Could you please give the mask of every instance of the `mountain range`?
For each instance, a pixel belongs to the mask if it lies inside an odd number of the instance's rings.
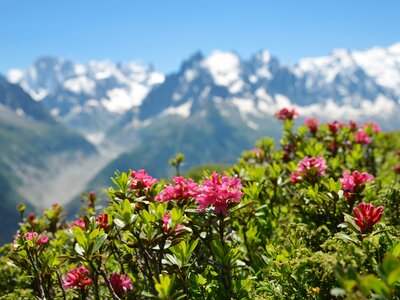
[[[399,129],[400,87],[400,43],[387,47],[376,47],[361,51],[339,49],[326,56],[300,59],[296,65],[289,65],[281,62],[266,50],[260,51],[245,59],[234,52],[215,50],[207,56],[198,51],[184,61],[176,72],[162,74],[153,67],[135,62],[115,63],[108,61],[93,61],[83,64],[55,57],[41,57],[25,70],[13,69],[8,72],[8,88],[17,88],[33,101],[29,101],[32,111],[36,109],[37,118],[31,122],[52,123],[55,127],[71,130],[77,136],[86,138],[88,149],[93,152],[90,166],[86,164],[70,169],[70,175],[65,178],[83,178],[80,186],[86,191],[111,184],[109,178],[116,169],[122,170],[144,168],[156,177],[170,177],[173,170],[168,167],[168,159],[178,152],[186,154],[186,169],[202,163],[233,163],[240,152],[252,147],[256,139],[264,135],[279,137],[281,125],[272,115],[279,109],[286,106],[297,108],[302,117],[315,116],[325,120],[334,119],[362,121],[366,119],[377,121],[385,131]],[[19,110],[16,100],[8,100],[7,114],[16,115],[16,120],[24,119],[27,112]],[[0,96],[7,95],[7,91],[0,90]],[[87,175],[88,166],[92,175]],[[70,158],[63,162],[74,162]]]

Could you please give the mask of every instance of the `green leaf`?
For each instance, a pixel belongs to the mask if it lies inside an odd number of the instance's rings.
[[[73,234],[77,242],[84,247],[87,246],[86,243],[87,240],[83,231],[79,226],[75,226],[73,229]]]
[[[96,240],[92,250],[92,253],[96,252],[102,245],[107,238],[107,234],[104,233],[102,234],[96,238]]]
[[[390,290],[388,286],[381,280],[375,276],[371,274],[367,274],[363,279],[361,283],[361,288],[364,294],[364,295],[368,295],[371,290],[380,295],[386,297],[390,294]]]
[[[196,277],[196,280],[198,284],[203,286],[204,285],[207,283],[207,279],[205,278],[200,274],[199,273]]]
[[[397,268],[392,271],[387,275],[387,279],[386,280],[389,286],[392,286],[397,283],[400,282],[400,265],[398,264],[397,263]]]
[[[181,262],[175,255],[167,254],[165,255],[168,260],[173,264],[177,265],[180,269],[182,266]]]
[[[398,257],[400,256],[400,243],[397,243],[394,247],[391,252],[393,256]]]
[[[125,222],[125,223],[129,223],[132,212],[131,204],[129,200],[128,199],[124,199],[122,206],[123,207],[122,212],[122,216]]]
[[[386,281],[390,286],[400,281],[400,259],[390,254],[387,254],[384,259],[382,264],[382,268],[384,273],[386,276]]]
[[[114,221],[115,225],[119,228],[123,228],[127,225],[126,224],[123,220],[118,219],[114,219]]]

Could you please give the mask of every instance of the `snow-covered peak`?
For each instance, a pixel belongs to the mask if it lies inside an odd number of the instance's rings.
[[[108,78],[112,76],[119,76],[118,71],[115,65],[115,64],[110,61],[106,60],[100,61],[95,61],[93,60],[88,62],[87,67],[87,74],[92,77],[93,77],[98,80],[100,80]]]
[[[23,89],[29,93],[34,99],[39,101],[54,94],[67,93],[71,93],[76,95],[84,101],[95,100],[102,104],[106,110],[113,112],[122,113],[134,106],[140,105],[142,101],[153,86],[164,82],[164,76],[162,73],[155,71],[152,67],[134,62],[127,62],[116,64],[108,60],[96,61],[92,60],[85,64],[76,63],[71,61],[52,57],[42,57],[37,60],[24,71],[15,69],[9,71],[8,75],[10,80],[14,83],[19,83]]]
[[[357,51],[353,52],[353,56],[355,61],[365,72],[367,74],[373,78],[381,85],[388,88],[393,89],[400,96],[400,42],[387,48],[377,47],[364,51]]]
[[[235,54],[231,52],[222,51],[216,50],[211,53],[207,58],[202,61],[202,66],[208,70],[212,76],[216,84],[222,86],[226,86],[232,93],[236,93],[241,89],[243,85],[243,81],[241,79],[241,61],[239,57]]]
[[[324,81],[328,84],[332,82],[338,74],[350,74],[354,75],[357,70],[359,70],[375,80],[380,86],[391,89],[400,96],[400,42],[388,47],[375,47],[361,51],[351,51],[343,49],[334,50],[331,55],[324,56],[320,57],[306,58],[300,60],[293,70],[294,74],[299,77],[310,77],[318,78],[319,82]]]
[[[9,70],[7,75],[8,79],[8,81],[14,84],[16,84],[21,81],[24,75],[24,71],[23,70],[14,68]]]
[[[224,86],[229,86],[233,82],[239,79],[240,75],[240,60],[238,56],[233,53],[216,50],[207,57],[203,62],[203,67],[207,68],[215,80],[216,84]]]
[[[261,62],[265,64],[268,64],[271,60],[272,57],[269,51],[267,50],[264,50],[260,51],[257,55],[256,53],[256,58]]]
[[[293,70],[296,75],[300,77],[309,76],[310,74],[315,76],[324,77],[325,83],[331,83],[335,78],[338,74],[347,69],[351,69],[355,67],[355,64],[351,52],[345,49],[335,49],[331,55],[326,56],[305,58],[300,60]]]

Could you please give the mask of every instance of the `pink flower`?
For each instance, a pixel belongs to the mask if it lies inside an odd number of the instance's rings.
[[[326,171],[327,167],[325,160],[321,157],[312,157],[310,158],[307,156],[302,159],[298,165],[297,170],[297,171],[292,173],[290,177],[290,180],[294,183],[299,183],[303,180],[312,180],[316,178],[314,177],[320,177],[324,175]]]
[[[353,212],[355,216],[354,220],[355,224],[359,226],[361,231],[363,234],[372,232],[373,228],[373,227],[381,218],[384,207],[380,206],[375,209],[373,204],[361,203],[358,204],[358,210],[357,208],[353,208]]]
[[[342,188],[344,192],[344,196],[348,199],[352,199],[354,193],[361,193],[361,192],[364,187],[365,183],[372,181],[374,177],[370,174],[366,172],[361,173],[357,171],[354,171],[351,175],[347,172],[345,172],[341,175],[344,177],[338,179],[340,180],[342,184]]]
[[[365,131],[361,130],[362,131],[358,131],[355,136],[355,142],[360,144],[364,144],[367,145],[371,143],[371,138]]]
[[[199,187],[198,194],[195,199],[199,204],[199,210],[204,211],[207,207],[212,206],[216,214],[220,213],[224,215],[228,212],[229,204],[235,202],[240,202],[240,199],[243,194],[239,189],[243,187],[242,186],[240,179],[236,176],[232,178],[228,178],[226,174],[220,175],[216,173],[212,173],[211,178],[208,178],[201,183],[203,184]]]
[[[298,117],[299,116],[298,112],[294,109],[282,108],[281,110],[275,113],[275,117],[276,117],[281,120],[293,120],[293,119]]]
[[[310,132],[314,135],[315,135],[318,130],[318,128],[321,122],[316,118],[307,118],[305,121],[305,125],[308,127]]]
[[[351,120],[349,122],[349,126],[350,130],[354,132],[357,131],[358,127],[357,123]]]
[[[400,173],[400,165],[396,165],[393,169],[396,173]]]
[[[83,266],[80,267],[72,270],[63,278],[63,287],[67,289],[67,288],[76,287],[82,289],[89,285],[93,283],[93,280],[88,277],[89,271]]]
[[[163,223],[164,230],[167,235],[169,233],[171,228],[172,222],[171,216],[167,213],[165,213],[162,219]],[[182,224],[178,224],[175,230],[175,234],[177,234],[179,230],[183,228],[183,226]]]
[[[296,184],[301,182],[303,179],[302,175],[301,174],[297,172],[293,172],[292,174],[291,172],[290,178],[291,182]]]
[[[24,233],[24,238],[27,240],[32,240],[35,244],[39,245],[43,244],[47,244],[49,240],[49,239],[45,234],[38,238],[38,234],[39,233],[35,232]]]
[[[362,124],[363,130],[368,129],[368,127],[372,128],[372,132],[376,134],[377,133],[381,132],[381,128],[380,127],[376,122],[372,121],[370,122],[366,122]]]
[[[126,276],[128,275],[126,274],[110,274],[110,282],[113,289],[116,294],[120,296],[129,291],[133,290],[132,280]]]
[[[39,246],[41,244],[47,244],[49,240],[49,238],[45,235],[43,235],[38,241]]]
[[[324,158],[320,157],[313,158],[315,157],[310,158],[307,156],[302,159],[303,160],[299,163],[297,171],[301,173],[313,172],[317,172],[318,176],[322,176],[324,175],[327,168],[326,162],[325,162]]]
[[[108,225],[108,214],[106,213],[100,213],[96,219],[96,221],[99,225],[100,228],[106,229]]]
[[[336,121],[330,122],[327,123],[329,130],[330,131],[332,135],[337,135],[337,134],[340,130],[341,128],[345,126],[346,125],[342,123],[337,121],[338,120],[334,120]]]
[[[82,230],[86,230],[86,229],[85,225],[86,226],[84,221],[83,218],[79,218],[81,219],[76,220],[69,225],[69,228],[72,228],[76,226],[80,227]]]
[[[152,178],[149,174],[142,169],[137,172],[133,171],[131,171],[131,186],[130,188],[134,190],[141,189],[146,189],[146,190],[150,189],[152,185],[158,182],[157,178]]]
[[[187,200],[190,198],[194,198],[197,194],[198,185],[191,179],[186,180],[182,176],[178,176],[173,179],[175,186],[173,186],[170,184],[165,186],[164,191],[155,197],[156,200],[162,202],[174,200]]]

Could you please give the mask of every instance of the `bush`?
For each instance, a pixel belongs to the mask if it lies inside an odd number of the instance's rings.
[[[112,187],[107,190],[109,200],[106,208],[98,211],[96,194],[88,194],[88,204],[73,222],[66,222],[62,208],[57,204],[45,211],[43,216],[27,215],[12,244],[3,247],[0,287],[3,299],[31,298],[50,299],[321,299],[400,299],[399,167],[398,169],[400,141],[398,134],[382,134],[375,122],[358,126],[353,122],[346,124],[334,122],[321,125],[318,120],[306,120],[306,124],[293,130],[295,111],[287,110],[276,115],[284,122],[284,131],[279,150],[269,138],[261,139],[253,150],[245,152],[236,165],[221,174],[207,172],[200,181],[178,176],[170,183],[160,183],[143,170],[115,174]]]

